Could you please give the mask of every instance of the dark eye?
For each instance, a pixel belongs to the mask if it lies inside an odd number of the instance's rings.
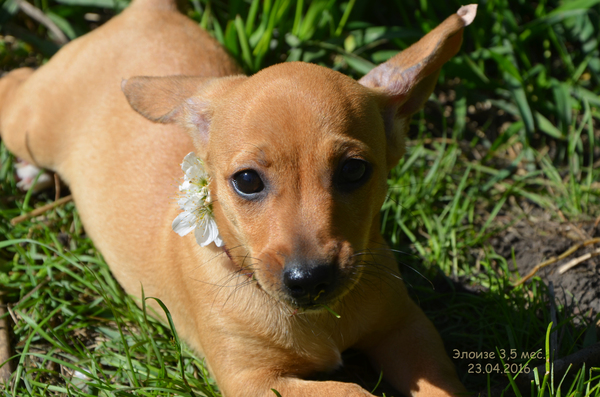
[[[244,195],[249,195],[257,193],[263,190],[264,186],[263,182],[257,172],[253,170],[245,170],[238,173],[234,175],[233,180],[233,184],[236,190],[240,193]]]
[[[342,165],[337,178],[337,183],[340,188],[344,190],[351,190],[360,186],[368,179],[370,172],[369,163],[360,159],[352,158],[345,161]]]

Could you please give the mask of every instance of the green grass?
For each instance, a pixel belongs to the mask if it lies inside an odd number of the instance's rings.
[[[497,216],[517,212],[514,222],[527,215],[517,207],[523,204],[543,210],[555,219],[579,221],[600,215],[600,20],[600,2],[590,0],[556,1],[492,0],[480,5],[475,23],[466,29],[463,50],[443,68],[436,93],[412,123],[407,154],[390,176],[388,199],[382,208],[382,231],[395,249],[410,291],[438,327],[449,351],[474,352],[516,351],[518,357],[508,362],[529,368],[544,364],[550,346],[557,347],[559,358],[598,342],[596,318],[576,316],[560,305],[553,315],[548,307],[549,290],[539,279],[515,289],[510,284],[518,278],[511,266],[513,259],[501,257],[490,248],[489,239],[502,231]],[[202,362],[179,343],[172,328],[154,320],[120,289],[83,229],[72,203],[12,227],[9,220],[53,199],[53,192],[35,195],[17,192],[12,169],[12,158],[3,146],[0,152],[0,289],[14,316],[15,376],[2,392],[10,396],[85,395],[145,396],[182,395],[219,395]],[[192,0],[187,13],[227,47],[249,74],[280,61],[299,60],[318,63],[357,78],[418,39],[461,5],[457,2],[389,1],[374,3],[363,0],[348,1],[234,0],[227,2]],[[501,366],[501,360],[454,359],[464,384],[472,391],[537,396],[600,396],[600,369],[587,367],[569,372],[565,379],[539,373],[532,383],[523,381],[524,373],[513,382],[502,373],[473,373],[475,364]],[[0,65],[5,71],[20,65],[40,64],[58,48],[43,26],[16,12],[16,2],[3,1],[0,16],[2,31],[18,38],[0,41]],[[103,22],[125,3],[101,0],[34,1],[70,39],[84,33],[94,24],[86,14],[95,13]],[[455,290],[447,275],[483,290],[478,295]],[[522,354],[542,351],[545,358],[528,361]],[[74,370],[87,376],[87,381],[77,381]],[[549,323],[554,322],[553,337],[546,335]]]

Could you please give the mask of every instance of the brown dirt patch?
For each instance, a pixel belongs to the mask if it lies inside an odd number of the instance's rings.
[[[498,218],[499,222],[506,226],[506,230],[491,240],[492,245],[498,254],[507,259],[511,270],[517,270],[521,277],[527,276],[538,264],[554,257],[558,257],[572,247],[600,236],[600,225],[594,220],[575,222],[560,222],[551,219],[550,214],[541,211],[533,210],[527,214],[523,213],[517,217],[512,214],[507,214]],[[600,243],[595,243],[578,249],[564,258],[539,270],[536,274],[548,285],[553,283],[557,305],[572,309],[573,314],[582,314],[592,319],[600,313],[600,256],[595,256],[560,274],[558,270],[561,266],[588,253],[595,251],[600,247]]]

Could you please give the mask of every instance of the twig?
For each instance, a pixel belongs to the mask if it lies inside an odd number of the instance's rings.
[[[11,308],[10,305],[6,305],[6,309],[7,309],[12,319],[15,324],[19,321],[18,320],[14,312]]]
[[[39,9],[24,0],[16,0],[19,7],[23,12],[43,25],[51,32],[54,37],[53,41],[57,44],[62,46],[70,41],[66,36],[54,22],[49,18]]]
[[[45,285],[50,281],[48,276],[48,278],[40,283],[30,291],[24,296],[15,304],[12,305],[13,307],[18,305],[22,302],[28,299],[37,291]]]
[[[594,251],[586,254],[574,259],[558,268],[558,274],[562,274],[581,263],[596,256],[600,256],[600,248],[599,248]]]
[[[60,179],[57,173],[54,173],[53,176],[54,176],[55,194],[55,201],[58,201],[60,198],[61,188],[60,183]]]
[[[557,209],[557,212],[559,216],[563,222],[568,222],[567,218],[564,215],[560,209]]]
[[[21,215],[11,219],[10,223],[14,226],[21,222],[22,222],[33,217],[39,216],[47,211],[71,201],[72,201],[72,195],[68,195],[53,202],[37,208],[30,212],[26,214]]]
[[[0,382],[5,382],[9,380],[12,372],[11,363],[9,360],[11,356],[10,342],[9,335],[9,327],[8,318],[6,315],[6,307],[3,303],[0,296]]]
[[[535,266],[531,272],[521,279],[513,284],[514,287],[518,286],[522,284],[531,278],[541,269],[554,263],[567,257],[582,247],[598,243],[600,243],[600,238],[594,238],[575,245],[573,246],[557,257],[553,257]]]
[[[579,235],[580,239],[585,241],[591,238],[591,236],[580,228],[578,227],[574,224],[570,222],[569,221],[569,226],[573,229],[575,233]]]

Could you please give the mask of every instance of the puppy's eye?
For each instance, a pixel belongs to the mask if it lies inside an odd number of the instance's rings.
[[[234,175],[233,180],[233,184],[235,189],[240,193],[244,195],[249,195],[257,193],[263,190],[264,186],[263,182],[257,172],[253,170],[244,170]]]
[[[370,164],[364,160],[353,158],[348,159],[342,164],[337,176],[336,181],[339,188],[343,190],[352,190],[359,187],[367,180],[370,175]]]

